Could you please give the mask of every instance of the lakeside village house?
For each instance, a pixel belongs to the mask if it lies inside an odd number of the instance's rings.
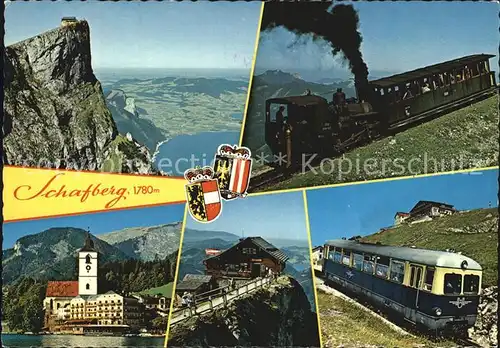
[[[264,277],[270,273],[279,274],[284,271],[288,256],[276,247],[260,237],[249,237],[245,238],[241,238],[238,243],[223,251],[211,249],[207,249],[206,254],[210,256],[203,261],[205,266],[205,275],[200,275],[188,274],[176,285],[176,295],[179,296],[186,292],[197,294],[203,293],[219,287],[229,279],[233,279],[237,282],[247,281],[259,277]]]
[[[170,305],[170,298],[163,296],[152,297],[148,296],[123,296],[112,291],[102,294],[98,294],[98,253],[94,248],[94,244],[88,233],[83,247],[78,252],[78,281],[49,281],[43,305],[45,313],[45,331],[77,334],[94,333],[119,333],[143,331],[147,323],[153,318],[159,316],[167,316]]]
[[[448,204],[439,202],[427,201],[419,201],[408,213],[404,212],[396,212],[394,219],[394,225],[397,226],[403,223],[413,223],[427,221],[431,220],[436,217],[439,217],[447,215],[451,215],[457,212],[453,205]]]

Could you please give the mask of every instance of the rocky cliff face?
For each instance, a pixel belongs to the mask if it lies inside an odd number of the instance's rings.
[[[112,90],[106,97],[106,102],[108,107],[112,114],[113,119],[116,124],[118,130],[121,134],[125,134],[129,133],[142,144],[148,147],[151,152],[155,151],[157,146],[160,142],[165,141],[167,138],[163,131],[155,126],[149,119],[142,118],[135,104],[135,100],[127,96],[123,90]]]
[[[168,341],[169,347],[196,346],[255,346],[320,347],[319,341],[317,319],[300,284],[292,278],[282,277],[270,287],[266,287],[232,302],[227,308],[217,310],[209,314],[187,320],[172,328]]]
[[[478,317],[475,326],[469,330],[469,337],[475,342],[482,347],[496,347],[498,343],[497,335],[498,335],[498,286],[492,286],[482,289],[481,301],[478,308]]]
[[[55,29],[7,47],[5,51],[4,70],[5,83],[4,122],[4,149],[3,160],[5,164],[98,170],[102,169],[106,171],[148,173],[152,172],[149,156],[142,146],[118,137],[118,132],[111,114],[106,105],[100,83],[94,75],[91,64],[90,33],[89,25],[85,20],[71,25]]]

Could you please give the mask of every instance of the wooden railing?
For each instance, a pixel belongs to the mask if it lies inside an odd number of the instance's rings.
[[[190,306],[186,308],[181,308],[173,311],[171,315],[170,326],[172,326],[180,322],[193,316],[213,311],[214,309],[227,306],[227,304],[244,295],[264,287],[265,284],[269,285],[277,278],[273,277],[260,278],[260,277],[247,282],[239,287],[233,289],[229,286],[221,287],[195,296]]]

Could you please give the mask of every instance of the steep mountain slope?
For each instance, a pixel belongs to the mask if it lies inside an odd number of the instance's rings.
[[[265,142],[265,103],[267,99],[278,97],[303,95],[308,88],[313,93],[321,96],[328,100],[330,100],[334,91],[338,88],[342,88],[347,96],[355,97],[355,91],[350,81],[338,82],[330,84],[323,84],[308,82],[301,79],[291,74],[280,71],[271,70],[259,75],[255,76],[252,82],[251,92],[248,110],[248,114],[246,118],[243,142],[244,145],[250,148],[252,152],[259,153],[263,150],[259,149],[264,146]]]
[[[453,215],[436,218],[431,221],[410,225],[406,224],[379,232],[361,239],[362,241],[377,242],[388,245],[403,246],[413,246],[436,250],[452,249],[475,260],[480,263],[483,269],[483,286],[497,285],[498,275],[497,271],[498,267],[497,249],[498,245],[498,208],[485,209],[459,212]]]
[[[180,234],[182,223],[177,223],[146,227],[129,228],[100,235],[97,237],[112,245],[120,250],[130,257],[140,259],[146,261],[151,261],[157,259],[163,259],[174,252],[179,249]]]
[[[240,298],[229,304],[227,308],[223,308],[207,314],[189,319],[172,328],[168,340],[169,346],[198,346],[202,347],[215,346],[262,346],[295,347],[320,347],[316,314],[312,311],[302,288],[294,279],[287,277],[280,277],[276,283]]]
[[[35,279],[71,279],[76,271],[77,264],[76,259],[78,249],[83,247],[87,232],[78,228],[67,227],[63,228],[52,228],[37,234],[30,235],[20,238],[11,249],[2,250],[2,265],[3,269],[2,276],[4,284],[14,282],[21,277],[31,277]],[[104,263],[108,261],[119,261],[129,259],[127,255],[117,248],[91,235],[95,248],[100,254],[100,264]]]
[[[105,102],[100,82],[96,78],[91,67],[90,29],[87,21],[80,21],[69,26],[54,29],[10,46],[5,49],[4,72],[4,146],[3,161],[7,164],[87,169],[101,169],[118,172],[133,172],[148,173],[152,172],[148,153],[143,151],[142,146],[126,139],[118,137],[118,132]]]
[[[119,132],[125,135],[129,133],[139,142],[147,146],[150,152],[154,152],[158,143],[159,143],[167,139],[162,130],[156,127],[151,120],[142,118],[139,112],[140,108],[136,107],[134,99],[127,96],[123,90],[112,90],[106,97],[106,103],[113,117],[115,123]]]

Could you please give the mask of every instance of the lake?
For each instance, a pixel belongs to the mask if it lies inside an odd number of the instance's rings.
[[[231,117],[236,120],[241,121],[243,120],[243,113],[234,113],[230,115],[232,116]]]
[[[95,336],[65,335],[28,335],[6,334],[2,334],[2,347],[10,348],[19,347],[139,347],[143,348],[152,347],[164,347],[164,337],[123,337],[103,336],[99,337]]]
[[[203,166],[212,165],[217,148],[222,144],[227,144],[234,145],[239,143],[240,132],[203,132],[192,135],[180,135],[160,145],[158,154],[155,157],[155,165],[158,169],[173,175],[182,176],[187,169],[192,168],[198,165]]]

